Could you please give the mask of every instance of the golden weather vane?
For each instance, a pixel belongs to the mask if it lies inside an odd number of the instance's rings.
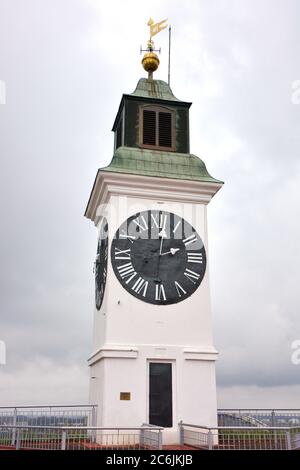
[[[155,52],[159,52],[160,54],[160,49],[155,51],[154,41],[153,43],[152,37],[154,36],[167,27],[167,19],[164,20],[157,23],[156,24],[152,18],[150,18],[147,24],[150,29],[150,38],[147,43],[147,50],[143,50],[141,47],[141,52],[146,52],[142,60],[142,64],[144,68],[148,73],[148,79],[153,79],[153,72],[157,70],[160,62],[158,57]]]
[[[168,25],[167,24],[167,19],[164,20],[157,23],[156,24],[152,18],[150,18],[147,24],[150,28],[150,41],[154,35],[158,34],[161,30],[165,29]]]

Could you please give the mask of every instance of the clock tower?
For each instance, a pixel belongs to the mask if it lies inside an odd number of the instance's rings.
[[[189,147],[189,110],[191,103],[177,99],[166,82],[152,78],[159,62],[151,39],[142,62],[149,77],[140,79],[134,92],[123,96],[112,128],[115,136],[113,157],[109,166],[98,170],[85,214],[97,226],[98,238],[95,266],[95,299],[93,349],[89,360],[90,372],[90,401],[98,405],[98,426],[113,427],[140,426],[147,423],[164,427],[164,440],[168,443],[178,443],[178,421],[215,427],[217,423],[215,368],[217,353],[213,345],[209,281],[209,262],[207,220],[207,205],[223,184],[210,176],[203,161],[191,153]]]

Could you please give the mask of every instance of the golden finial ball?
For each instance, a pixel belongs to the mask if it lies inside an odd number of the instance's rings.
[[[153,52],[147,52],[144,56],[141,63],[142,63],[144,69],[149,73],[156,71],[158,67],[160,62],[158,56]]]

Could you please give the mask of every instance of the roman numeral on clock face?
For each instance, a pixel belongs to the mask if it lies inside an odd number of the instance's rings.
[[[122,250],[116,247],[115,248],[115,259],[118,260],[130,260],[131,257],[130,252],[131,254],[131,249],[128,249]]]
[[[203,257],[202,253],[189,252],[187,253],[188,259],[188,263],[198,263],[202,264],[203,262]]]
[[[184,295],[187,294],[187,293],[181,285],[176,281],[175,282],[175,287],[179,298],[180,298]]]
[[[155,289],[155,299],[156,301],[160,301],[162,300],[166,301],[165,289],[164,288],[163,284],[156,284]]]
[[[164,229],[162,230],[166,230],[167,220],[167,215],[165,214],[160,214],[160,221],[159,228]]]
[[[151,229],[152,228],[156,227],[157,228],[165,230],[166,229],[167,219],[167,215],[165,214],[152,214],[151,212],[152,225]]]
[[[159,228],[159,214],[155,214],[155,215],[151,213],[152,224],[151,228],[155,228],[153,227]]]
[[[119,274],[122,279],[127,279],[126,282],[127,285],[137,274],[131,262],[130,262],[117,267]]]
[[[173,230],[173,233],[176,233],[177,229],[181,226],[182,222],[180,219],[176,224]]]
[[[119,236],[120,238],[127,239],[133,244],[135,239],[137,238],[134,236],[132,236],[126,233],[125,230],[122,230]]]
[[[142,293],[143,297],[145,297],[147,292],[148,286],[149,283],[141,277],[139,277],[132,287],[132,290],[139,294]]]
[[[185,239],[183,240],[183,244],[184,243],[186,247],[191,244],[195,243],[197,240],[197,236],[194,234],[191,235]]]
[[[138,218],[133,220],[133,223],[137,225],[136,226],[140,228],[141,232],[142,231],[148,230],[148,225],[146,220],[144,216],[143,215],[139,217]]]
[[[184,273],[184,274],[193,284],[197,284],[196,283],[195,281],[199,280],[200,276],[199,274],[189,269],[186,269]]]

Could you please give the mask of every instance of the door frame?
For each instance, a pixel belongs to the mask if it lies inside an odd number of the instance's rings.
[[[176,371],[176,359],[169,359],[163,358],[165,359],[154,358],[156,359],[147,359],[147,365],[146,369],[147,371],[147,384],[146,391],[147,395],[146,400],[146,409],[147,423],[149,423],[150,419],[150,363],[158,363],[169,364],[171,365],[172,383],[172,427],[164,429],[170,429],[177,428],[177,412],[176,414],[177,404]]]

